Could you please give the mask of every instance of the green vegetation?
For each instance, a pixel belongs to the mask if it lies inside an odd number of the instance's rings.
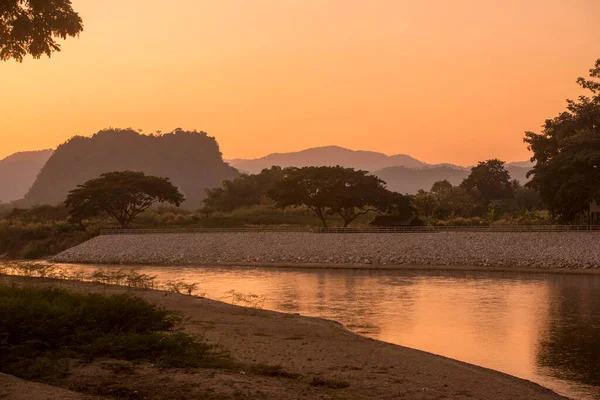
[[[12,258],[34,259],[57,253],[91,238],[99,233],[101,225],[95,224],[89,226],[84,229],[67,221],[68,211],[64,206],[55,207],[51,206],[40,206],[27,209],[15,208],[11,210],[6,210],[0,214],[0,255]]]
[[[138,214],[144,211],[157,202],[173,204],[179,206],[185,199],[176,187],[172,185],[168,178],[163,178],[148,176],[141,172],[122,171],[103,174],[98,178],[90,180],[70,191],[64,204],[68,207],[71,219],[75,222],[81,224],[83,220],[106,214],[117,220],[121,228],[127,228]]]
[[[55,38],[65,39],[69,36],[76,37],[83,29],[82,20],[72,7],[70,0],[3,0],[0,7],[0,18],[2,25],[0,32],[0,59],[5,60],[13,59],[22,62],[25,55],[29,54],[38,59],[45,53],[49,58],[54,51],[60,51],[60,45]]]
[[[536,164],[531,172],[533,177],[528,186],[538,191],[542,200],[546,203],[553,220],[557,219],[564,224],[575,221],[588,210],[589,204],[594,200],[600,204],[600,81],[592,79],[579,78],[577,82],[581,87],[591,92],[591,96],[580,96],[577,101],[567,100],[567,110],[553,119],[546,120],[542,133],[527,132],[524,140],[533,154]],[[600,58],[589,72],[590,78],[600,78]]]
[[[62,377],[67,371],[67,359],[80,359],[88,362],[99,357],[154,363],[159,366],[192,368],[220,366],[226,359],[210,345],[182,331],[182,319],[179,314],[156,306],[130,294],[105,295],[99,294],[80,294],[53,287],[34,287],[0,284],[0,371],[27,379],[52,380]]]
[[[343,226],[346,227],[358,217],[373,212],[391,213],[402,215],[413,214],[412,206],[408,197],[388,191],[385,187],[385,182],[365,171],[357,171],[352,168],[345,168],[339,167],[317,167],[289,168],[285,169],[283,178],[273,183],[267,192],[268,197],[274,200],[277,208],[296,207],[305,207],[313,211],[319,218],[324,226],[328,226],[324,215],[338,215],[343,221]]]
[[[262,170],[260,173],[251,175],[243,174],[235,179],[224,181],[221,188],[207,189],[202,211],[206,213],[219,212],[230,212],[243,207],[250,207],[264,204],[270,200],[267,197],[267,192],[270,187],[284,177],[284,170],[280,167],[273,167],[271,168]]]
[[[420,190],[412,199],[418,215],[430,224],[456,226],[488,225],[501,223],[514,224],[541,224],[550,222],[542,214],[543,205],[535,191],[527,187],[523,187],[518,181],[512,180],[502,161],[494,159],[478,163],[459,186],[453,186],[449,181],[441,181],[435,182],[429,192]]]
[[[409,197],[388,191],[385,187],[385,182],[367,172],[339,167],[323,167],[285,168],[275,167],[263,170],[259,175],[243,175],[232,181],[225,181],[222,188],[207,191],[207,197],[204,201],[205,205],[202,211],[208,214],[215,212],[231,212],[240,208],[261,205],[270,205],[281,210],[290,209],[309,209],[316,215],[323,226],[328,226],[328,216],[336,215],[341,218],[344,228],[362,215],[378,212],[399,215],[412,215],[414,212]]]

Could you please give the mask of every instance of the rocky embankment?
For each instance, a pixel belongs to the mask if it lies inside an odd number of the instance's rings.
[[[212,233],[117,235],[103,235],[60,253],[53,260],[58,262],[81,263],[186,265],[193,264],[320,264],[332,266],[367,265],[386,267],[395,266],[476,266],[555,269],[572,268],[600,268],[600,233],[580,232],[546,233],[494,233],[484,232],[464,233],[460,232],[432,233],[329,234],[309,233],[255,232],[251,233]]]

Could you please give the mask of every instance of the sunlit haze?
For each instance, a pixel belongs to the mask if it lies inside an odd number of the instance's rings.
[[[402,0],[181,0],[177,2],[118,0],[73,0],[73,5],[83,18],[85,29],[79,38],[65,41],[61,52],[37,61],[28,56],[22,64],[12,61],[0,63],[0,158],[18,151],[55,147],[74,135],[89,135],[103,128],[114,127],[169,131],[177,127],[202,130],[217,138],[225,158],[253,158],[272,153],[333,144],[354,149],[373,150],[389,154],[406,153],[429,163],[446,162],[468,165],[493,156],[510,162],[531,157],[522,141],[525,130],[538,130],[544,121],[564,109],[565,100],[580,95],[575,79],[586,74],[600,54],[600,0],[440,0],[421,2]]]

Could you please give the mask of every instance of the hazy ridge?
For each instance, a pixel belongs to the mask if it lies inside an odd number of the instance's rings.
[[[274,153],[258,159],[239,159],[225,160],[230,166],[223,162],[217,143],[213,138],[200,133],[189,133],[169,134],[161,136],[146,136],[131,130],[106,130],[89,137],[74,137],[58,148],[55,155],[49,150],[16,153],[0,161],[0,202],[9,202],[25,198],[24,205],[48,203],[53,204],[62,201],[69,190],[101,173],[124,169],[137,170],[160,176],[168,176],[185,192],[188,199],[186,206],[197,207],[204,196],[204,188],[219,187],[223,179],[229,179],[237,175],[234,166],[241,172],[257,173],[274,165],[302,167],[306,166],[337,165],[370,171],[388,183],[390,189],[399,192],[413,194],[420,189],[428,190],[434,182],[446,179],[456,186],[469,175],[470,167],[447,163],[429,164],[406,154],[388,155],[372,151],[352,150],[337,146],[317,147],[289,153]],[[526,175],[532,164],[528,161],[506,163],[511,176],[523,183],[527,181]]]
[[[51,155],[53,150],[46,150],[19,152],[0,160],[0,202],[9,202],[20,199],[26,194],[38,174]]]
[[[407,155],[401,154],[389,156],[385,154],[371,151],[351,150],[336,146],[327,146],[286,153],[274,153],[258,159],[239,159],[225,160],[242,172],[251,173],[257,173],[264,169],[276,165],[283,167],[294,166],[298,167],[311,166],[333,166],[337,165],[370,171],[388,183],[389,189],[403,193],[415,194],[419,189],[429,190],[434,182],[442,180],[448,180],[454,185],[460,184],[470,173],[470,166],[461,166],[448,163],[436,164],[429,164]],[[524,183],[528,180],[525,175],[531,168],[531,164],[528,160],[506,164],[512,178]]]

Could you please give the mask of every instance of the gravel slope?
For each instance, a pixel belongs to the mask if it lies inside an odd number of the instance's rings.
[[[173,265],[234,263],[285,264],[369,265],[380,266],[400,265],[423,266],[477,266],[556,269],[563,268],[600,268],[600,232],[524,233],[520,232],[500,233],[479,232],[352,234],[335,234],[254,232],[250,233],[199,233],[177,234],[111,235],[100,236],[65,251],[54,257],[54,261],[74,263],[145,264]]]

